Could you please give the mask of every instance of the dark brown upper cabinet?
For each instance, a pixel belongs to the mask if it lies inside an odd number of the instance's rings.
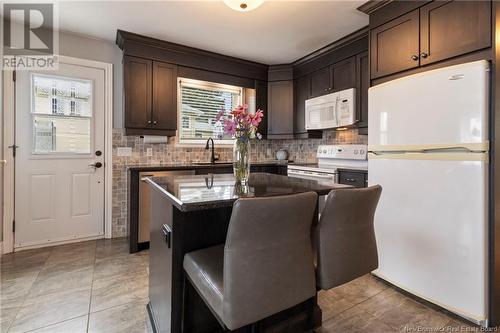
[[[124,89],[125,129],[127,134],[138,135],[163,135],[174,136],[177,126],[177,66],[169,64],[136,57],[124,56]]]
[[[363,134],[367,134],[368,120],[368,90],[370,85],[369,68],[369,59],[368,52],[364,52],[356,56],[356,73],[357,77],[356,84],[356,111],[357,127],[361,128],[359,133]]]
[[[491,3],[488,1],[458,1],[439,1],[430,3],[420,8],[420,65],[428,64],[491,46]]]
[[[419,66],[419,10],[417,9],[398,18],[382,25],[372,30],[370,34],[371,38],[370,48],[371,54],[371,77],[374,78],[380,77]]]
[[[259,128],[258,132],[264,137],[262,138],[267,138],[268,128],[268,85],[267,81],[255,80],[256,107],[256,109],[260,109],[263,110],[264,116],[260,124],[259,123]]]
[[[330,93],[346,89],[353,88],[356,86],[356,68],[355,57],[351,57],[335,63],[334,64],[311,73],[308,77],[310,78],[310,98],[321,96]]]
[[[330,66],[323,68],[314,72],[310,74],[310,87],[311,85],[310,92],[311,90],[310,98],[316,97],[327,94],[331,89],[331,70]]]
[[[177,128],[177,66],[165,63],[153,61],[153,99],[152,122],[152,129],[165,130],[171,131],[174,135]]]
[[[305,101],[311,97],[310,89],[311,85],[311,80],[310,76],[303,76],[294,80],[294,138],[322,138],[322,131],[307,131],[305,127]]]
[[[293,138],[294,122],[293,97],[293,80],[286,80],[284,81],[276,81],[268,83],[268,110],[267,114],[268,118],[268,126],[267,137],[271,139],[284,139]]]
[[[467,1],[451,0],[449,1],[435,1],[424,4],[420,7],[387,22],[371,29],[370,34],[371,41],[370,45],[371,77],[373,79],[459,56],[490,47],[491,43],[491,1]],[[397,11],[396,7],[389,11],[391,5],[398,6],[402,2],[395,2],[387,5],[386,13]],[[379,22],[382,16],[375,13],[377,20],[370,18],[371,23],[375,21]]]
[[[151,124],[152,104],[152,61],[145,59],[133,57],[124,57],[123,69],[124,71],[124,92],[125,124],[125,128],[130,129],[136,129],[149,128]]]
[[[351,57],[344,60],[333,64],[332,69],[332,91],[334,92],[352,88],[356,87],[356,57]]]

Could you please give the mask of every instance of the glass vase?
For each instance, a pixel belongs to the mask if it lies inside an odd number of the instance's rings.
[[[250,172],[250,141],[247,139],[239,138],[235,140],[233,150],[233,170],[236,181],[243,185],[247,184],[249,178]]]

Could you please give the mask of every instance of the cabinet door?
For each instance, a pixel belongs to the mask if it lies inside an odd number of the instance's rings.
[[[256,100],[256,109],[260,109],[264,111],[264,116],[259,126],[259,132],[264,138],[267,136],[268,122],[268,112],[269,114],[268,105],[268,86],[267,82],[263,81],[255,80]]]
[[[356,88],[356,104],[356,108],[357,127],[368,127],[368,89],[370,85],[369,70],[368,52],[364,52],[356,56],[356,73],[357,77]]]
[[[154,61],[153,64],[153,104],[152,121],[154,129],[171,130],[177,130],[177,66],[166,63],[158,62]]]
[[[137,128],[135,129],[151,128],[152,96],[152,61],[136,57],[124,56],[124,101],[125,123],[125,128]]]
[[[356,87],[356,60],[354,56],[345,60],[333,64],[332,69],[333,87],[333,91],[338,91]]]
[[[294,103],[295,103],[294,118],[294,134],[300,134],[307,133],[305,126],[305,101],[309,98],[310,94],[310,76],[304,76],[295,80]]]
[[[421,64],[427,64],[442,60],[491,46],[491,3],[487,1],[454,1],[437,1],[421,7],[420,12],[420,34],[421,32],[420,61]]]
[[[268,106],[269,110],[268,115],[268,135],[277,135],[285,137],[288,136],[293,136],[293,81],[278,81],[274,82],[269,82],[268,87]]]
[[[314,72],[310,75],[311,93],[310,97],[315,97],[327,94],[330,90],[331,84],[331,70],[329,66]]]
[[[375,78],[420,66],[419,65],[419,11],[418,9],[376,28],[370,32],[371,44],[370,42],[371,58],[371,77]]]

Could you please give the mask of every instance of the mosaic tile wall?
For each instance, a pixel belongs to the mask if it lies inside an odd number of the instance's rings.
[[[127,167],[135,165],[155,165],[177,163],[186,163],[202,161],[209,161],[210,155],[204,147],[194,148],[175,147],[175,138],[170,138],[167,144],[146,144],[143,139],[138,136],[125,136],[123,129],[113,129],[113,190],[112,233],[113,237],[122,237],[128,235],[127,216]],[[318,146],[324,144],[367,144],[367,136],[357,134],[357,129],[339,132],[333,131],[324,131],[322,139],[280,140],[267,140],[257,141],[252,144],[251,161],[264,161],[274,159],[275,152],[281,148],[285,148],[289,153],[289,159],[298,162],[316,163],[316,151]],[[221,161],[230,161],[232,157],[232,149],[216,147],[215,151]],[[132,155],[125,157],[117,156],[117,147],[132,147]],[[153,157],[146,156],[147,148],[153,148]]]

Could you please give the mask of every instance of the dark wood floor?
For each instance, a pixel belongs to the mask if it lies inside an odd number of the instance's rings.
[[[112,240],[101,240],[27,251],[2,256],[0,269],[1,283],[0,332],[48,332],[52,333],[107,332],[141,333],[147,332],[145,306],[147,302],[148,278],[148,252],[144,251],[136,254],[128,254],[128,242],[124,239]],[[443,311],[418,302],[407,296],[378,279],[368,275],[345,285],[320,294],[319,300],[323,313],[323,326],[317,333],[347,332],[472,332],[480,330]]]

